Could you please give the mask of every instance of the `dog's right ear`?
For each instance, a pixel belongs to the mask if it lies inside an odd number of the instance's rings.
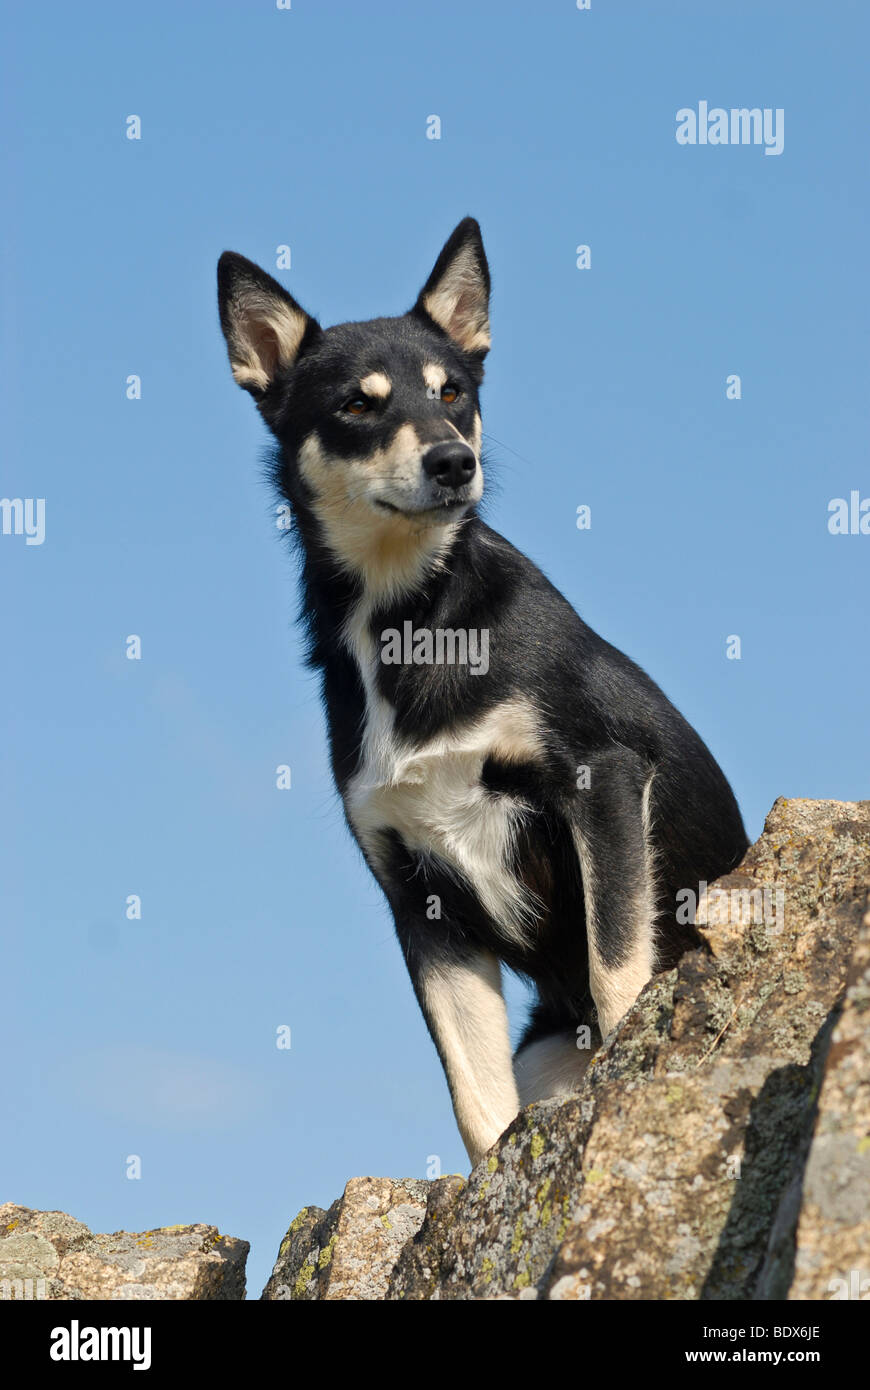
[[[303,349],[321,333],[320,327],[272,277],[255,264],[237,253],[227,251],[222,254],[218,263],[218,299],[221,325],[227,344],[231,368],[236,381],[260,402],[281,371],[292,367]]]

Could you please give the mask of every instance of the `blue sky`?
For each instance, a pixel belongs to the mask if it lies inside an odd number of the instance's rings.
[[[226,246],[261,262],[325,323],[405,310],[460,216],[478,216],[493,270],[493,340],[483,404],[494,485],[488,519],[541,565],[593,627],[644,665],[707,740],[732,781],[754,839],[775,796],[866,797],[869,536],[828,533],[829,500],[870,495],[867,459],[867,184],[862,151],[868,12],[860,3],[603,3],[367,3],[150,3],[5,7],[2,496],[45,499],[45,542],[0,535],[3,605],[0,1090],[7,1132],[0,1154],[0,1200],[68,1210],[98,1231],[202,1220],[253,1241],[248,1292],[258,1296],[285,1228],[302,1204],[329,1204],[351,1175],[425,1176],[432,1154],[446,1173],[466,1168],[439,1065],[412,996],[385,908],[345,830],[330,778],[315,682],[301,667],[294,578],[259,471],[265,429],[229,374],[214,301],[214,262]],[[785,149],[677,145],[675,112],[699,104],[783,108]],[[276,247],[291,246],[292,269],[276,272]],[[276,790],[275,768],[291,765],[292,789]],[[142,140],[126,139],[126,117],[141,117]],[[726,377],[737,373],[743,398],[726,400]],[[141,637],[141,661],[125,658],[128,635]],[[126,919],[129,894],[141,896],[142,920]],[[576,269],[577,245],[591,246],[591,269]],[[591,506],[591,530],[575,526],[578,505]],[[141,376],[141,400],[126,399],[129,375]],[[442,118],[442,139],[425,138],[430,115]],[[741,637],[742,659],[725,659],[730,635]],[[127,1156],[141,1157],[141,1179],[127,1178]],[[291,1028],[290,1050],[275,1047],[280,1025]]]

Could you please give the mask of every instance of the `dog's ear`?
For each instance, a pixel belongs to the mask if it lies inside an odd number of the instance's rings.
[[[458,225],[445,245],[414,307],[416,311],[429,317],[467,353],[483,358],[491,345],[489,314],[490,277],[479,225],[475,219],[467,217]]]
[[[218,299],[221,325],[227,344],[231,367],[236,381],[259,401],[282,371],[292,366],[302,351],[321,331],[316,321],[303,310],[274,278],[243,256],[227,251],[222,254],[218,263]]]

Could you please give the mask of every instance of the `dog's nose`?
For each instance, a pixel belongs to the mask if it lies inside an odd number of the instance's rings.
[[[457,440],[438,444],[430,448],[422,458],[423,472],[438,485],[447,488],[458,488],[469,482],[475,473],[476,465],[475,455],[469,446]]]

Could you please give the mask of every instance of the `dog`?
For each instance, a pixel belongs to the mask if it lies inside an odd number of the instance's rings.
[[[333,771],[349,827],[387,900],[417,999],[446,1074],[458,1127],[472,1164],[484,1156],[525,1104],[575,1090],[596,1043],[611,1033],[649,980],[700,940],[675,910],[678,889],[714,879],[738,865],[748,845],[741,815],[727,780],[702,740],[642,669],[593,632],[534,564],[486,524],[477,511],[483,491],[480,391],[490,339],[490,276],[478,223],[466,217],[449,237],[413,307],[403,315],[322,328],[268,273],[237,253],[224,252],[218,266],[219,314],[235,381],[252,395],[274,439],[274,481],[290,508],[301,560],[302,616],[307,631],[309,663],[320,672]],[[533,983],[536,998],[520,1046],[512,1057],[502,987],[502,965]]]

